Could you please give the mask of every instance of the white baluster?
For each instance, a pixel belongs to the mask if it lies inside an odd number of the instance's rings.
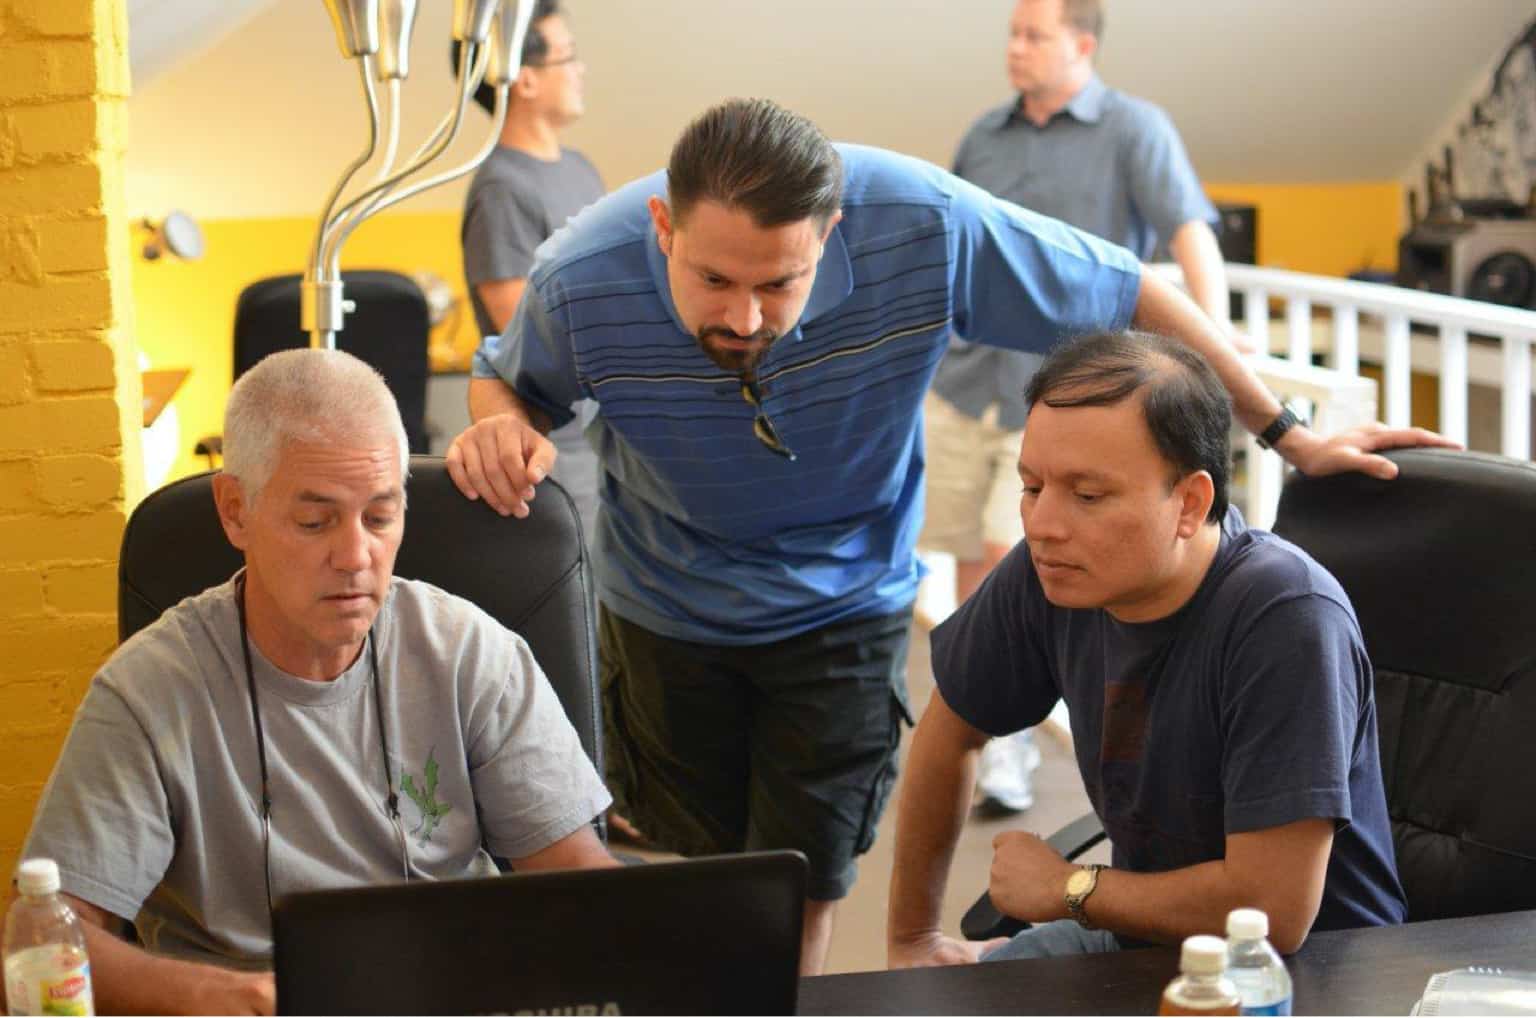
[[[1465,444],[1468,430],[1467,411],[1468,406],[1467,373],[1468,342],[1466,329],[1452,326],[1442,326],[1440,330],[1441,343],[1439,393],[1440,402],[1439,431],[1448,438]]]
[[[1518,459],[1529,459],[1531,451],[1530,430],[1531,425],[1530,406],[1532,393],[1531,344],[1529,340],[1505,336],[1502,340],[1504,368],[1502,399],[1502,454]]]
[[[1278,454],[1261,449],[1253,435],[1246,438],[1246,461],[1248,465],[1247,496],[1244,514],[1249,525],[1261,529],[1271,529],[1276,516],[1283,480],[1284,462]]]
[[[1269,348],[1269,315],[1267,291],[1261,288],[1250,288],[1244,291],[1244,320],[1247,333],[1261,352],[1267,353]]]
[[[1407,427],[1411,420],[1411,354],[1409,320],[1405,315],[1393,314],[1386,317],[1384,363],[1386,423],[1392,427]]]
[[[1359,311],[1354,305],[1337,305],[1333,312],[1333,353],[1329,364],[1333,369],[1347,375],[1359,375]]]
[[[1311,302],[1305,298],[1291,297],[1286,302],[1286,314],[1289,358],[1294,362],[1300,364],[1310,364],[1312,340],[1311,331]]]

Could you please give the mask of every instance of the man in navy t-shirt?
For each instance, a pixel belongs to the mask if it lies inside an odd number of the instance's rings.
[[[1310,930],[1400,923],[1407,909],[1397,876],[1380,770],[1371,669],[1351,603],[1336,581],[1301,550],[1268,532],[1249,530],[1227,497],[1229,405],[1219,380],[1198,354],[1157,336],[1123,333],[1091,336],[1059,349],[1035,377],[1027,395],[1031,408],[1019,458],[1025,539],[931,640],[937,691],[916,730],[901,799],[889,929],[891,964],[898,966],[1112,950],[1131,941],[1175,942],[1192,933],[1220,933],[1229,909],[1256,906],[1269,914],[1272,940],[1282,952],[1296,951]],[[989,892],[1000,911],[1037,925],[1006,942],[967,945],[942,936],[938,917],[948,863],[968,801],[976,753],[987,739],[1040,723],[1059,697],[1068,704],[1078,764],[1091,802],[1114,846],[1112,868],[1085,867],[1066,861],[1032,833],[1010,832],[997,838]]]

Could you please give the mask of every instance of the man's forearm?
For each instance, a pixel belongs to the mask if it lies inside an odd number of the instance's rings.
[[[894,863],[888,902],[888,939],[893,941],[903,937],[938,930],[948,872],[970,800],[976,765],[976,752],[958,752],[943,745],[935,731],[920,724],[914,734],[899,798]]]
[[[1084,906],[1091,924],[1135,939],[1163,943],[1175,943],[1193,934],[1225,935],[1226,914],[1234,908],[1259,908],[1271,916],[1272,940],[1283,953],[1293,953],[1304,939],[1316,914],[1317,903],[1298,900],[1297,888],[1272,880],[1243,880],[1226,861],[1220,860],[1158,873],[1138,873],[1116,869],[1102,870],[1097,887]],[[1060,918],[1067,917],[1064,901]]]
[[[156,956],[122,939],[100,926],[85,921],[84,927],[91,968],[93,996],[98,1014],[190,1014],[213,1013],[210,1008],[227,1007],[231,996],[216,988],[226,984],[249,979],[251,975],[211,965]]]
[[[499,378],[472,378],[469,385],[468,402],[471,420],[477,422],[499,414],[509,414],[521,422],[530,425],[546,435],[549,431],[552,423],[546,414],[524,402],[508,384]]]
[[[1195,303],[1217,322],[1226,323],[1230,320],[1230,297],[1223,258],[1216,236],[1208,224],[1198,219],[1183,224],[1174,234],[1169,243],[1170,253],[1181,268],[1186,287]]]
[[[1280,404],[1226,338],[1220,327],[1174,286],[1151,272],[1143,272],[1133,323],[1137,328],[1176,339],[1200,353],[1213,368],[1232,398],[1236,417],[1253,434],[1261,433],[1281,411]]]

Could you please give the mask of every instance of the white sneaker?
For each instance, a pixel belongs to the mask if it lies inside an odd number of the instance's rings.
[[[991,814],[1013,814],[1025,811],[1033,805],[1031,774],[1040,764],[1041,756],[1030,731],[1024,730],[1008,736],[993,738],[982,750],[976,789],[979,811]]]

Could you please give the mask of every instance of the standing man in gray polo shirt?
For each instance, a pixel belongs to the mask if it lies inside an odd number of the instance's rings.
[[[559,134],[584,113],[583,82],[585,66],[577,55],[573,35],[556,0],[538,0],[524,44],[521,70],[510,91],[508,113],[498,145],[476,172],[468,193],[461,227],[464,267],[469,290],[481,336],[500,335],[511,319],[525,287],[536,248],[571,217],[606,193],[598,171],[582,153],[560,145]],[[549,434],[560,453],[552,475],[573,495],[588,540],[595,529],[598,477],[598,463],[582,432],[591,418],[590,405],[582,404],[574,420]],[[476,98],[489,109],[489,89]]]
[[[1171,121],[1158,106],[1107,87],[1093,70],[1104,21],[1101,0],[1018,0],[1011,19],[1006,68],[1017,97],[982,115],[962,139],[953,172],[994,194],[1124,246],[1144,260],[1171,254],[1181,267],[1192,297],[1213,319],[1228,321],[1228,293],[1222,257],[1210,225],[1216,218]],[[957,601],[965,601],[1022,536],[1015,466],[1027,410],[1022,395],[1041,358],[955,339],[941,366],[924,408],[928,462],[926,519],[921,546],[952,553],[957,561]],[[1028,776],[1039,756],[1027,733],[991,742],[983,754],[978,783],[982,806],[994,811],[1017,813],[1033,802]]]

